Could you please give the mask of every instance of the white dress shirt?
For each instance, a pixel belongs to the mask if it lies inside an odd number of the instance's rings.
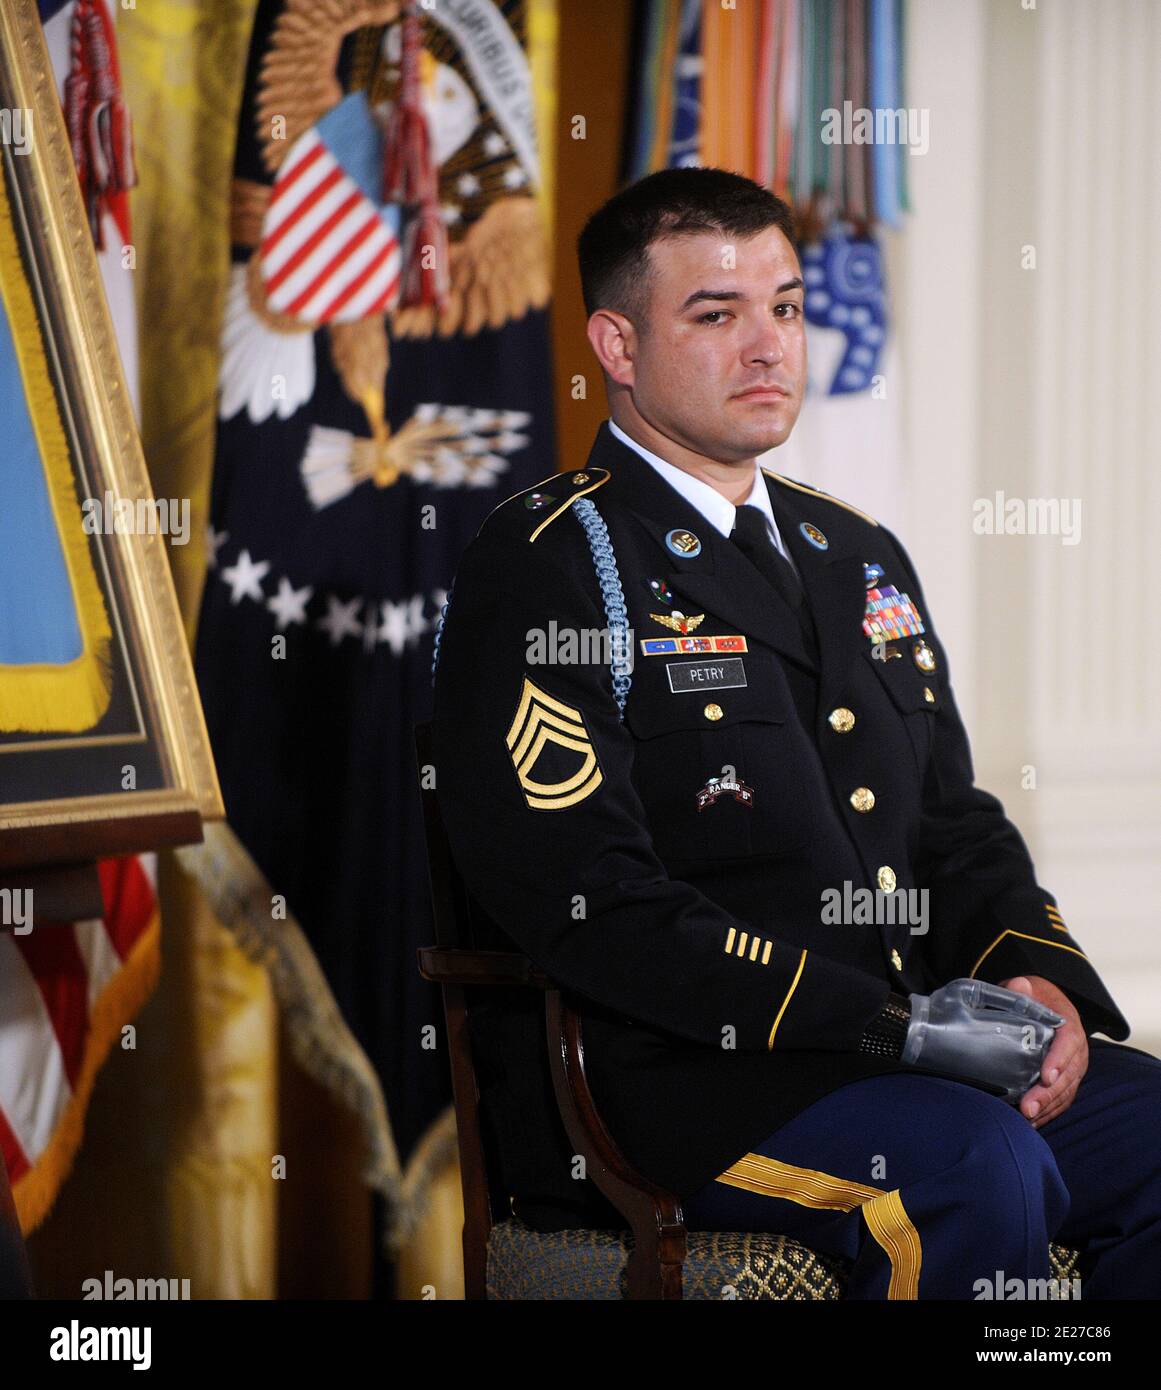
[[[649,462],[662,478],[679,493],[725,537],[729,538],[735,524],[736,507],[716,489],[684,470],[666,461],[634,440],[610,418],[608,423],[613,434]],[[772,543],[793,567],[794,563],[781,537],[773,511],[767,486],[760,468],[755,462],[753,484],[745,504],[756,506],[767,518],[768,533]]]

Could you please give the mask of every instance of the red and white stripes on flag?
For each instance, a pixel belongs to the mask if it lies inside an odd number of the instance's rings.
[[[0,933],[0,1149],[8,1172],[22,1228],[27,1234],[43,1220],[69,1170],[82,1137],[85,1110],[99,1069],[124,1028],[149,997],[159,974],[159,916],[153,886],[138,857],[104,860],[98,864],[105,918],[64,924],[38,924],[26,935]]]
[[[259,256],[266,295],[271,309],[304,323],[349,322],[392,307],[399,295],[401,256],[397,238],[381,212],[343,168],[316,130],[311,128],[296,143],[277,173],[264,221]]]

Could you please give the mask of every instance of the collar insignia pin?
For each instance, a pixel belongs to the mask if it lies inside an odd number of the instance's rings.
[[[934,651],[926,641],[921,640],[913,644],[913,658],[917,667],[925,673],[935,671],[937,663]]]

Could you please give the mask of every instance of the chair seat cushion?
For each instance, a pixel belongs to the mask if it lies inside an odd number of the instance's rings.
[[[552,1232],[535,1231],[513,1216],[493,1227],[488,1241],[486,1297],[497,1300],[616,1300],[626,1298],[626,1267],[631,1241],[628,1231],[575,1229]],[[688,1232],[682,1291],[686,1299],[725,1299],[814,1301],[842,1299],[851,1264],[842,1257],[816,1252],[790,1237],[770,1233]],[[1075,1278],[1078,1252],[1054,1244],[1050,1246],[1051,1276],[1061,1281]]]

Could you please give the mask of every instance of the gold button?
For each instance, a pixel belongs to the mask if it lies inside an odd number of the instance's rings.
[[[893,949],[890,956],[891,962],[896,971],[902,972],[902,959],[897,949]]]
[[[895,890],[897,881],[895,872],[890,865],[884,865],[879,868],[877,872],[877,880],[879,888],[885,892],[892,892]]]
[[[855,717],[852,711],[845,707],[838,707],[832,711],[828,717],[828,721],[835,732],[842,733],[848,732],[854,726]]]
[[[850,795],[850,802],[857,812],[869,812],[875,804],[875,798],[873,793],[869,788],[859,787]]]
[[[572,476],[572,483],[578,485],[583,484],[589,481],[589,475],[584,472],[578,472]]]
[[[712,721],[720,720],[723,716],[723,711],[719,704],[713,703],[705,705],[704,714],[706,718]]]
[[[935,702],[935,696],[930,687],[924,686],[924,696],[927,703],[932,704]]]

